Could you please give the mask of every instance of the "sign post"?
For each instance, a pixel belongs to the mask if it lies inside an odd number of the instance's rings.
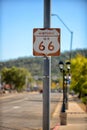
[[[43,70],[44,68],[43,79],[43,130],[50,130],[50,93],[51,77],[51,57],[48,56],[59,56],[60,54],[60,29],[58,28],[49,28],[49,25],[48,20],[50,23],[50,19],[48,19],[45,26],[45,22],[44,24],[44,28],[37,28],[33,29],[33,55],[38,56],[44,56],[44,66]],[[49,10],[48,6],[49,8],[50,1],[45,0],[46,3],[45,4],[47,3],[47,7]],[[45,20],[49,14],[46,12],[48,14],[45,14]],[[47,24],[48,22],[48,26]]]
[[[59,56],[60,54],[60,29],[58,28],[50,28],[50,0],[44,0],[44,28],[37,28],[33,29],[33,55],[36,56],[44,56],[44,66],[43,70],[44,68],[43,75],[43,130],[50,130],[50,94],[51,78],[51,57],[49,56]]]
[[[43,130],[50,130],[50,92],[51,78],[51,59],[49,59],[46,55],[44,58],[44,68],[43,83]],[[44,28],[50,28],[50,0],[44,0]]]

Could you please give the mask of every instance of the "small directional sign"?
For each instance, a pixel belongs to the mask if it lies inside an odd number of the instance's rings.
[[[33,55],[38,56],[59,56],[60,54],[60,29],[58,28],[37,28],[33,29]]]

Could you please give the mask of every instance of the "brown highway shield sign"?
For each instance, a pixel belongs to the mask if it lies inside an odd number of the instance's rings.
[[[33,30],[33,55],[36,56],[59,56],[60,54],[60,28],[36,28],[34,29]]]

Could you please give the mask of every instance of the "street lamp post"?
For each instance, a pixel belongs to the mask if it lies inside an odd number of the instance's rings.
[[[69,32],[71,36],[70,41],[70,54],[69,59],[71,63],[72,50],[72,46],[73,36],[73,32],[71,30],[64,22],[59,16],[58,14],[51,14],[51,16],[56,16],[61,22],[68,31]],[[66,91],[66,97],[65,95],[66,99],[66,108],[68,108],[68,98],[69,84],[67,83],[67,79],[65,79],[66,84],[65,82],[66,88],[65,90],[64,88],[64,96]],[[67,67],[70,67],[70,63],[68,62],[66,63]],[[65,76],[64,72],[65,73],[63,69],[63,83],[64,81],[64,74]],[[67,68],[68,70],[69,73],[70,68]],[[64,104],[63,102],[63,105],[65,108]],[[68,77],[69,79],[69,74]],[[63,85],[64,87],[64,82]]]
[[[70,43],[70,57],[69,58],[71,62],[72,50],[72,45],[73,37],[73,33],[70,29],[63,21],[59,16],[58,14],[51,14],[51,16],[56,16],[61,22],[69,32],[71,36]]]
[[[70,68],[70,62],[69,61],[65,63],[67,64],[64,64],[67,66],[65,67],[63,62],[61,61],[60,60],[59,65],[60,70],[63,74],[63,101],[62,112],[65,112],[65,109],[68,108],[68,90],[67,92],[68,88],[67,85],[67,81],[69,76]],[[68,75],[68,76],[67,77],[67,75]]]
[[[60,72],[61,71],[63,75],[63,98],[62,111],[60,115],[60,124],[62,125],[66,125],[67,123],[67,114],[65,110],[66,110],[66,77],[67,79],[66,75],[66,71],[64,63],[61,61],[59,63]],[[67,70],[68,68],[70,66],[67,66]]]
[[[65,71],[67,71],[66,80],[66,109],[68,109],[68,98],[69,90],[70,78],[71,78],[70,73],[70,65],[71,65],[69,61],[67,63],[66,61],[66,66],[67,70]]]
[[[59,63],[59,66],[60,70],[63,74],[63,103],[62,108],[62,112],[65,112],[65,94],[64,81],[65,73],[64,68],[64,64],[61,60]]]
[[[66,125],[67,123],[67,115],[66,111],[65,111],[68,106],[68,93],[66,92],[69,92],[65,90],[67,90],[67,74],[69,73],[70,69],[70,62],[69,61],[65,63],[67,64],[64,64],[61,60],[59,63],[59,66],[60,70],[63,74],[63,98],[62,111],[60,115],[60,124],[62,125]],[[66,66],[65,67],[65,65],[66,65]]]

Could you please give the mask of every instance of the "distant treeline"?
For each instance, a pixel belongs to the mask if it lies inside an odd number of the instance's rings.
[[[43,64],[44,58],[42,57],[36,57],[30,56],[32,57],[23,57],[19,58],[6,61],[0,62],[0,70],[4,67],[10,68],[14,66],[17,67],[22,67],[26,68],[30,73],[31,71],[32,76],[37,76],[41,77],[43,74]],[[61,55],[57,57],[51,57],[51,75],[53,76],[57,75],[57,74],[59,71],[58,64],[60,60],[64,61],[64,63],[67,59],[68,61],[70,57],[70,53],[72,58],[73,58],[78,54],[80,54],[84,56],[85,57],[87,57],[87,49],[79,49],[77,50],[72,51],[72,53],[68,51],[61,53]]]

